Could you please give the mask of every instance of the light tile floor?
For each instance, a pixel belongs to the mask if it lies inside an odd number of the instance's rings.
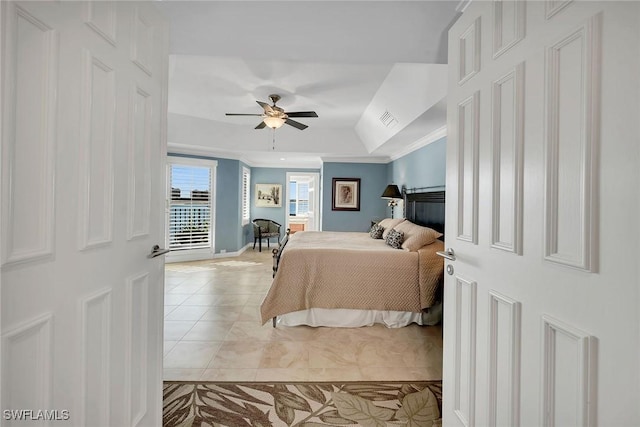
[[[165,265],[165,278],[164,380],[274,381],[417,380],[441,379],[442,367],[442,342],[440,326],[433,327],[413,325],[398,329],[390,329],[380,325],[360,328],[314,328],[303,326],[273,328],[270,321],[264,325],[260,324],[259,306],[271,283],[272,254],[263,248],[263,253],[249,249],[238,257]]]

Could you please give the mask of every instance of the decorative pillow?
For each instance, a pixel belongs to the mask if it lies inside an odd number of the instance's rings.
[[[395,226],[405,221],[405,219],[403,218],[395,218],[397,219],[390,218],[386,218],[382,220],[378,223],[378,224],[384,228],[382,238],[386,240],[388,233],[391,229],[395,228]]]
[[[432,243],[442,235],[442,234],[430,228],[417,225],[409,221],[404,221],[396,226],[395,229],[404,233],[404,240],[402,244],[402,248],[408,251],[415,251],[424,246]]]
[[[404,236],[403,232],[395,230],[396,229],[391,229],[387,235],[386,239],[385,240],[386,244],[390,246],[395,249],[401,249],[404,238]]]
[[[374,224],[371,228],[370,232],[369,233],[371,238],[376,239],[382,239],[382,235],[384,230],[384,228],[378,224]]]

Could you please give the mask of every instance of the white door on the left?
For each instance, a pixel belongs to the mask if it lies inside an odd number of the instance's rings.
[[[149,2],[0,2],[1,205],[0,272],[1,388],[2,425],[161,426],[163,257],[149,257],[153,246],[164,243],[164,162],[166,154],[166,116],[168,28],[165,20]]]

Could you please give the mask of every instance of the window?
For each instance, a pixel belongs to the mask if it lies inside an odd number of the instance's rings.
[[[307,216],[309,211],[309,182],[304,182],[290,181],[290,187],[289,214],[292,216]]]
[[[250,171],[247,167],[243,167],[242,176],[242,224],[243,226],[248,224],[250,220]]]
[[[211,167],[170,164],[169,171],[170,175],[171,191],[169,202],[170,207],[169,218],[169,250],[178,251],[193,249],[211,248]]]

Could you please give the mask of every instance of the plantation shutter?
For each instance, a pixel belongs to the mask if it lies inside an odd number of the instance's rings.
[[[248,224],[250,220],[250,173],[249,169],[243,167],[242,182],[242,225]]]
[[[171,195],[170,200],[169,235],[169,250],[176,251],[194,249],[211,248],[211,168],[203,167],[172,164],[170,170]]]
[[[289,201],[290,215],[301,216],[307,216],[309,212],[309,182],[304,182],[290,181],[290,199]]]
[[[298,186],[297,200],[298,202],[298,215],[306,216],[309,211],[309,182],[301,182]]]

